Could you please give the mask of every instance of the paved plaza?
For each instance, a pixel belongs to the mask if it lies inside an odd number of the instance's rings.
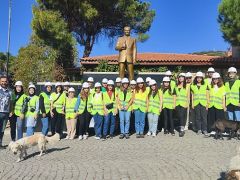
[[[236,153],[236,148],[240,141],[235,139],[230,140],[215,140],[212,138],[206,138],[196,135],[192,132],[188,131],[184,138],[174,137],[170,135],[165,136],[161,132],[156,138],[148,137],[141,139],[136,139],[134,134],[129,140],[125,139],[121,140],[117,137],[111,140],[103,141],[98,141],[91,137],[87,140],[61,140],[55,146],[51,145],[48,146],[48,154],[41,157],[37,157],[38,151],[37,147],[30,148],[28,151],[29,157],[20,163],[16,163],[17,157],[12,153],[6,149],[0,149],[0,175],[1,179],[58,179],[56,180],[65,179],[125,179],[134,179],[138,180],[145,179],[153,180],[157,179],[170,180],[188,179],[197,180],[217,179],[221,178],[221,173],[224,173],[230,160]],[[10,139],[8,132],[4,139],[4,144],[8,143]]]

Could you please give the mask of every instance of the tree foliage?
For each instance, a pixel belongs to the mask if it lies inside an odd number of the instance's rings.
[[[5,72],[7,67],[7,53],[0,52],[0,71]],[[11,68],[11,67],[13,64],[16,57],[10,54],[9,55],[9,69],[10,73],[12,73]]]
[[[122,35],[123,27],[127,25],[131,27],[136,35],[139,35],[139,41],[145,41],[148,37],[147,35],[143,35],[150,29],[152,21],[155,15],[155,11],[150,9],[150,4],[139,0],[72,0],[37,0],[40,8],[44,10],[46,9],[49,10],[59,11],[61,15],[67,23],[70,31],[74,33],[75,38],[80,45],[84,46],[84,50],[83,57],[89,56],[92,50],[94,44],[99,37],[103,36],[110,39],[111,43],[117,36]]]
[[[218,22],[220,23],[220,27],[223,34],[224,39],[232,45],[235,46],[240,46],[240,0],[222,0],[220,5],[219,6],[219,13]]]

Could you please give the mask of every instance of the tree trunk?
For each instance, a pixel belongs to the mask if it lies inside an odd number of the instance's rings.
[[[90,35],[86,38],[85,43],[84,49],[83,58],[85,57],[89,57],[89,56],[91,53],[93,46],[93,45],[95,41],[95,36],[94,35],[92,36]]]

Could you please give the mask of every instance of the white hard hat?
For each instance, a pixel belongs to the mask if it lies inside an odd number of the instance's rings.
[[[181,77],[186,77],[186,74],[184,73],[180,73],[178,76],[178,77],[183,76]]]
[[[65,86],[70,86],[70,83],[67,81],[62,84]]]
[[[15,84],[15,86],[23,86],[23,85],[22,81],[17,81]]]
[[[186,75],[186,77],[192,77],[192,73],[191,72],[187,72]]]
[[[129,83],[129,82],[128,78],[123,78],[121,82],[122,84],[125,83]]]
[[[203,73],[199,71],[199,72],[196,73],[196,77],[204,77]]]
[[[220,78],[220,74],[218,72],[214,72],[216,73],[213,73],[212,78]]]
[[[86,82],[84,82],[82,86],[82,88],[89,88],[89,84]]]
[[[149,78],[148,76],[146,79],[146,82],[150,82],[151,80],[150,76]]]
[[[169,70],[165,72],[165,76],[172,76],[172,72]]]
[[[208,71],[206,72],[215,72],[215,69],[212,67],[208,68]]]
[[[47,87],[48,86],[52,86],[51,82],[46,82],[44,86]]]
[[[149,87],[150,86],[157,84],[155,80],[153,79],[151,79],[149,83]]]
[[[93,77],[88,77],[87,81],[90,82],[94,82],[94,81]]]
[[[71,86],[68,90],[68,92],[75,92],[75,89],[72,87]]]
[[[131,80],[130,83],[130,85],[136,85],[137,84],[135,80]]]
[[[59,82],[58,81],[55,85],[55,87],[60,86],[61,86],[61,83]]]
[[[108,83],[108,79],[107,78],[103,78],[102,81],[102,83],[106,83],[107,84]]]
[[[170,82],[170,78],[168,77],[164,77],[163,80],[163,82]]]
[[[112,80],[108,80],[107,85],[114,85],[114,81]]]
[[[143,78],[139,77],[138,77],[136,81],[138,83],[144,83],[144,82]]]
[[[96,82],[94,86],[95,88],[100,87],[101,87],[101,83],[97,82]]]
[[[121,78],[119,77],[117,77],[115,81],[116,83],[120,83],[121,82]]]
[[[30,84],[28,87],[28,89],[32,88],[36,89],[36,88],[34,84]]]
[[[233,73],[237,73],[237,69],[235,67],[231,67],[228,69],[228,73],[233,72]]]

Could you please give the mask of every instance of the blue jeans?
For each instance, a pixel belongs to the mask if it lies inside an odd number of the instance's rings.
[[[0,111],[0,141],[1,143],[3,138],[5,127],[6,129],[6,125],[9,117],[9,113],[1,113]]]
[[[146,114],[143,112],[139,110],[136,110],[134,111],[135,115],[135,128],[136,134],[143,134],[144,130],[145,122],[145,118]]]
[[[34,128],[36,127],[29,127],[31,126],[27,127],[26,134],[26,136],[32,136],[34,133]]]
[[[130,122],[131,112],[129,111],[124,111],[120,110],[119,112],[120,122],[120,126],[121,134],[128,134],[129,132]]]
[[[107,136],[109,129],[109,124],[110,126],[110,135],[113,135],[114,134],[115,126],[115,117],[112,112],[110,113],[108,113],[107,117],[106,115],[104,119],[103,132],[103,136]]]
[[[240,111],[227,111],[228,115],[228,119],[234,121],[240,121]]]
[[[94,120],[94,125],[95,133],[96,137],[100,137],[100,139],[102,135],[102,131],[103,117],[105,116],[99,115],[98,113],[93,116]]]
[[[149,132],[154,133],[156,133],[158,124],[158,121],[159,115],[152,113],[148,113],[148,118],[149,128]]]
[[[23,138],[23,120],[20,119],[20,117],[17,117],[17,140]]]
[[[46,136],[48,134],[48,130],[49,124],[48,126],[49,122],[49,118],[47,117],[43,118],[41,118],[42,126],[42,134]]]

